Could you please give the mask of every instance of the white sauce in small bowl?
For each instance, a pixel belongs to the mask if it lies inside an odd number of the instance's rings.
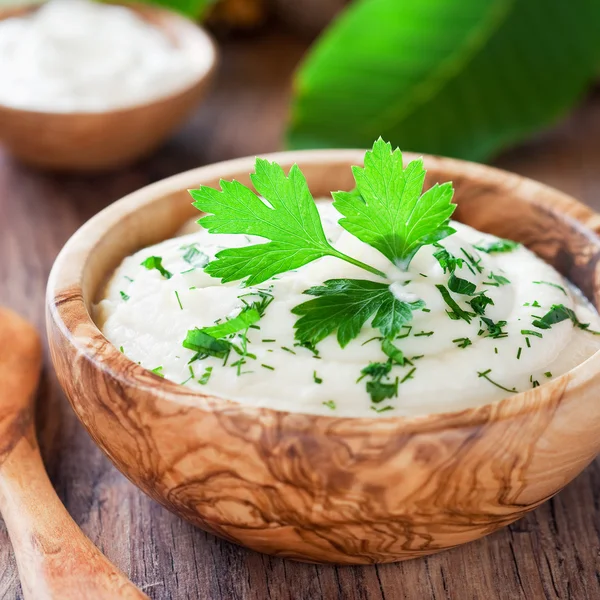
[[[257,359],[248,359],[238,375],[238,369],[212,356],[189,364],[195,353],[181,346],[189,329],[207,327],[239,313],[253,288],[243,288],[237,283],[224,284],[204,273],[202,266],[224,247],[235,247],[265,241],[238,235],[216,235],[200,230],[142,250],[124,260],[107,285],[104,299],[96,306],[96,320],[107,338],[132,360],[190,388],[251,405],[296,412],[354,417],[417,415],[458,410],[499,400],[517,391],[525,391],[561,375],[586,360],[600,348],[600,337],[565,320],[543,331],[532,325],[532,321],[545,315],[556,303],[574,310],[580,323],[589,323],[591,331],[600,329],[600,315],[550,266],[523,247],[504,253],[484,253],[472,247],[498,239],[459,223],[452,223],[458,232],[440,242],[450,253],[465,258],[464,250],[479,264],[481,273],[466,260],[455,273],[484,289],[495,304],[486,308],[485,316],[496,322],[505,321],[500,338],[492,336],[478,317],[469,322],[448,318],[448,307],[435,284],[447,285],[448,277],[434,256],[435,246],[421,247],[406,273],[398,270],[385,257],[343,230],[337,223],[340,215],[326,201],[319,204],[325,231],[337,248],[385,272],[395,294],[409,301],[418,297],[426,302],[425,310],[415,310],[406,336],[395,342],[413,364],[393,367],[389,378],[398,378],[398,395],[374,406],[362,380],[357,383],[361,370],[370,363],[387,361],[378,341],[367,341],[381,334],[367,324],[358,337],[342,349],[333,335],[318,343],[319,359],[304,347],[295,346],[293,307],[312,298],[302,292],[333,278],[379,279],[364,271],[330,256],[256,287],[275,296],[256,328],[248,330],[249,347]],[[174,275],[169,279],[140,265],[149,256],[161,256],[163,267]],[[465,310],[467,297],[452,293],[452,298]],[[461,349],[459,339],[467,337],[472,344]],[[492,286],[498,277],[510,282]]]
[[[49,112],[101,112],[148,102],[168,95],[186,87],[208,70],[214,58],[211,43],[206,39],[204,48],[192,53],[174,45],[160,29],[145,21],[130,9],[86,0],[52,0],[30,14],[0,21],[0,104],[13,108]]]

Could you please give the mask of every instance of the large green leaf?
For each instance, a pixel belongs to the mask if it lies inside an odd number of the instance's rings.
[[[600,0],[358,0],[323,34],[297,73],[288,142],[292,147],[367,147],[380,135],[407,150],[413,150],[483,161],[502,148],[557,120],[577,101],[596,72],[600,56]]]

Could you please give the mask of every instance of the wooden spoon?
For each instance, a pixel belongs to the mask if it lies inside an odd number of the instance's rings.
[[[147,597],[94,546],[71,518],[52,487],[41,458],[34,429],[34,397],[41,369],[41,344],[36,330],[26,321],[11,311],[0,308],[0,509],[13,544],[24,595],[27,600],[115,599],[119,598],[138,599]]]

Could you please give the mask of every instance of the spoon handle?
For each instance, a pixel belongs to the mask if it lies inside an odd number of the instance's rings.
[[[17,442],[0,452],[0,507],[14,548],[25,600],[93,600],[140,599],[148,597],[142,592],[94,546],[72,519],[55,492],[45,470],[31,423],[21,423],[21,432],[13,430]],[[15,429],[20,424],[16,420]]]

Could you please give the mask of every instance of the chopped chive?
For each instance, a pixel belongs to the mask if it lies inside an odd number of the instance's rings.
[[[123,277],[128,280],[130,282],[134,282],[134,279],[126,275]]]
[[[262,339],[261,341],[264,343],[272,343],[276,341],[275,339]]]
[[[422,308],[422,310],[421,308],[422,312],[430,313],[431,311],[430,309],[426,308]]]
[[[416,369],[416,367],[413,367],[403,378],[400,382],[401,383],[403,383],[408,380],[414,378],[413,375]]]
[[[464,338],[459,338],[451,340],[454,344],[455,342],[459,348],[465,348],[471,345],[472,345],[472,341],[468,338],[466,337],[462,337]]]
[[[489,377],[489,373],[491,373],[492,369],[489,369],[483,372],[478,372],[478,376],[484,378],[497,387],[505,391],[512,393],[518,393],[518,392],[514,387],[510,389],[494,381]]]
[[[410,360],[412,361],[420,359],[424,357],[424,355],[418,355],[416,356],[412,356]]]
[[[403,339],[409,336],[412,330],[413,326],[408,325],[404,325],[403,327],[402,325],[401,331],[405,329],[406,329],[406,333],[403,333],[396,336],[396,339]],[[370,338],[372,339],[368,341],[370,341],[374,339],[382,339],[380,338]]]
[[[377,413],[380,413],[385,412],[391,410],[393,410],[393,407],[389,405],[387,406],[381,407],[373,406],[373,404],[370,408]]]
[[[275,369],[275,368],[269,365],[265,364],[261,364],[261,366],[269,370],[270,370],[274,371]]]
[[[287,347],[281,346],[281,349],[288,352],[294,354],[294,355],[297,353]]]
[[[314,371],[313,374],[313,379],[316,384],[320,384],[323,382],[322,378],[318,377],[316,371]]]
[[[119,291],[120,295],[123,301],[128,301],[130,298],[130,296],[123,291]]]
[[[531,346],[530,342],[528,337],[525,338],[525,339],[527,347],[530,348]]]
[[[494,348],[495,354],[498,354],[498,348],[496,347]]]
[[[185,381],[181,382],[180,386],[181,385],[184,385],[190,381],[191,380],[195,378],[195,373],[194,375],[193,367],[190,365],[188,365],[190,375]]]
[[[422,331],[419,333],[414,334],[414,337],[424,337],[422,336],[428,337],[432,336],[434,333],[434,331],[424,332],[426,331]]]
[[[542,338],[543,336],[544,335],[540,333],[532,330],[523,329],[522,331],[521,329],[521,334],[526,335],[532,335],[536,337]]]
[[[174,292],[178,302],[180,309],[183,310],[183,307],[179,296],[178,291],[176,291]]]
[[[206,385],[210,379],[213,368],[212,366],[207,366],[202,376],[198,379],[198,383],[202,385]]]
[[[326,406],[332,410],[335,410],[336,408],[336,403],[332,400],[327,400],[329,401],[325,401],[322,403],[325,407]]]
[[[427,275],[423,273],[419,273],[419,275],[425,278],[429,277]]]
[[[543,284],[551,286],[562,291],[565,295],[566,296],[568,295],[567,292],[563,286],[557,284],[552,282],[542,281],[533,281],[534,284]]]
[[[519,347],[518,350],[516,358],[519,359],[520,359],[522,351],[522,347]]]
[[[551,378],[552,377],[552,373],[549,371],[545,372],[544,374],[547,378]]]

